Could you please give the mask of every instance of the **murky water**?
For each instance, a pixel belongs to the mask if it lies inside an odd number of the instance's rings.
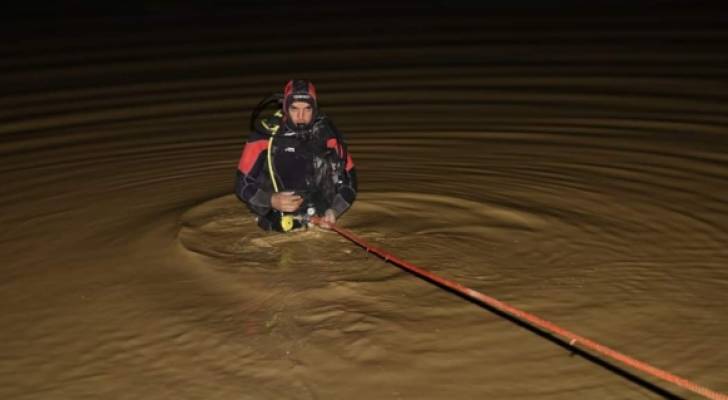
[[[0,144],[2,178],[0,252],[0,397],[10,399],[92,398],[281,399],[442,399],[459,398],[610,399],[661,398],[656,394],[493,314],[376,259],[331,232],[317,230],[288,235],[262,233],[232,193],[234,171],[247,133],[248,113],[259,99],[291,77],[307,77],[317,83],[323,107],[348,138],[360,176],[360,198],[340,224],[403,258],[647,362],[719,391],[728,392],[728,139],[727,30],[708,16],[605,18],[411,18],[395,25],[394,18],[366,18],[349,23],[333,17],[297,41],[295,28],[267,31],[265,19],[240,18],[241,23],[176,24],[154,20],[134,29],[113,21],[29,36],[5,44],[1,61]],[[677,395],[692,398],[690,393],[647,377]]]

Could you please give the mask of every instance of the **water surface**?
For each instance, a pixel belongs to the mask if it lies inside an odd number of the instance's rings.
[[[89,398],[286,399],[440,399],[463,398],[603,399],[661,398],[656,394],[491,313],[370,256],[330,231],[315,230],[287,235],[261,232],[232,192],[234,172],[247,133],[248,113],[261,98],[295,76],[316,82],[323,107],[347,136],[360,178],[360,198],[339,224],[405,259],[649,363],[719,391],[727,392],[728,202],[727,31],[710,16],[535,16],[434,18],[416,15],[408,19],[362,17],[349,23],[333,14],[325,24],[314,24],[305,41],[291,40],[301,33],[291,26],[270,32],[264,19],[241,15],[213,22],[151,21],[134,30],[119,21],[84,21],[78,29],[22,35],[3,49],[0,99],[1,225],[0,397],[16,399]],[[691,394],[647,378],[682,397]]]

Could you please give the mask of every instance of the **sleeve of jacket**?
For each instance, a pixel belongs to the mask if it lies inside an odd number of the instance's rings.
[[[255,213],[262,216],[267,214],[271,208],[271,192],[264,189],[263,182],[267,179],[265,169],[265,165],[268,143],[266,139],[253,134],[245,145],[238,166],[236,174],[235,193],[240,200],[246,203],[251,210]]]
[[[355,200],[357,195],[358,186],[356,170],[354,164],[352,156],[348,151],[346,143],[339,143],[338,138],[330,138],[327,143],[327,147],[335,149],[340,158],[341,164],[344,167],[342,172],[339,176],[339,180],[336,185],[336,193],[331,207],[334,211],[337,217],[349,209]]]

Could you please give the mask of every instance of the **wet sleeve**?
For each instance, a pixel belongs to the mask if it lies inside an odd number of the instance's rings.
[[[353,159],[347,148],[346,143],[339,144],[337,139],[333,138],[327,142],[327,146],[331,148],[335,148],[337,154],[340,158],[341,164],[344,168],[339,180],[336,185],[336,193],[331,207],[334,211],[337,217],[342,214],[351,207],[356,198],[358,186],[356,170],[354,164]]]
[[[241,156],[236,173],[235,192],[238,198],[245,203],[255,213],[262,216],[267,214],[271,208],[271,199],[272,193],[263,189],[262,184],[266,178],[265,173],[265,161],[268,142],[262,138],[257,140],[250,140],[246,143]]]
[[[337,185],[337,193],[333,200],[331,208],[334,210],[336,217],[338,217],[351,207],[356,198],[357,192],[357,179],[355,167],[353,167],[344,173],[342,179]]]

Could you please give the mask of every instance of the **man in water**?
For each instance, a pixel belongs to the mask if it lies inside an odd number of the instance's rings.
[[[342,135],[337,131],[330,119],[319,110],[315,87],[311,82],[304,80],[291,80],[286,83],[282,98],[282,109],[271,116],[259,119],[257,114],[265,104],[253,113],[252,121],[253,131],[245,145],[237,170],[235,191],[239,199],[247,204],[250,210],[257,215],[258,225],[265,230],[287,231],[303,226],[310,216],[319,216],[325,223],[332,224],[354,203],[357,191],[356,172]]]

